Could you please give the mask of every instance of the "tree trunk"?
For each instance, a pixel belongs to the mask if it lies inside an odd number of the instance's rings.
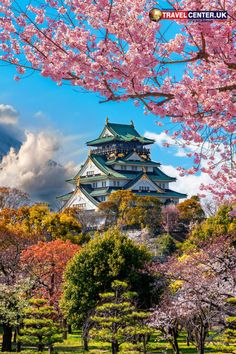
[[[175,337],[174,336],[172,345],[174,353],[175,354],[180,354],[179,348],[178,344],[177,337]]]
[[[16,352],[21,352],[21,343],[19,333],[20,335],[20,327],[19,325],[16,329],[16,341],[17,339],[16,346]]]
[[[41,352],[43,351],[44,347],[43,343],[42,342],[42,337],[40,337],[42,336],[38,337],[39,341],[38,346],[38,351]]]
[[[169,334],[170,334],[172,338],[171,337],[170,343],[173,349],[174,354],[178,354],[180,353],[179,349],[178,340],[177,341],[178,335],[178,329],[176,328],[171,330],[170,330]]]
[[[84,351],[89,351],[88,341],[88,337],[87,336],[83,336],[83,347]]]
[[[17,328],[14,329],[13,343],[15,344],[17,339]]]
[[[197,347],[198,351],[198,354],[204,354],[204,342],[203,344],[202,342],[198,344],[198,349]]]
[[[116,341],[112,343],[112,354],[117,354],[119,350],[118,342]]]
[[[3,335],[2,348],[2,352],[11,352],[12,350],[12,326],[6,325],[8,324],[3,324]]]
[[[19,341],[17,341],[16,347],[16,351],[19,352],[21,352],[21,342]]]
[[[63,319],[62,322],[63,335],[63,339],[66,340],[67,338],[68,328],[66,319]]]
[[[208,325],[202,323],[199,329],[199,331],[196,331],[195,335],[195,339],[197,347],[198,354],[204,354],[205,348],[205,341],[208,331]]]
[[[72,328],[71,324],[68,324],[67,326],[67,330],[68,334],[72,334]]]
[[[148,340],[147,335],[143,335],[143,353],[146,354],[147,354],[147,344]]]

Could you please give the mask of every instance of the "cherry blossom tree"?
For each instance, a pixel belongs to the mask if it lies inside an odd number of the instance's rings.
[[[175,205],[171,204],[162,209],[161,214],[161,225],[163,228],[165,232],[170,233],[176,230],[178,226],[179,218],[179,212]]]
[[[173,258],[168,262],[163,265],[156,267],[158,272],[163,271],[167,279],[170,283],[169,288],[172,295],[171,306],[166,306],[165,298],[161,303],[160,307],[154,310],[151,320],[151,325],[155,327],[159,328],[164,318],[166,318],[166,326],[173,326],[175,320],[185,326],[186,331],[193,340],[199,354],[204,354],[205,342],[211,327],[216,324],[223,326],[227,313],[226,299],[236,296],[236,274],[235,269],[236,251],[233,242],[233,237],[221,237],[216,241],[208,245],[201,251],[188,253],[179,258]]]
[[[24,205],[29,205],[30,203],[30,198],[28,194],[22,191],[15,188],[1,187],[0,188],[0,209],[9,208],[11,208],[16,209]]]
[[[149,320],[149,326],[158,330],[159,330],[164,337],[170,344],[175,354],[179,354],[180,352],[178,342],[178,336],[181,329],[182,329],[181,318],[177,307],[175,301],[171,298],[170,294],[166,293],[163,298],[160,304],[153,310]]]
[[[0,20],[1,60],[16,66],[17,74],[14,80],[18,80],[28,70],[37,70],[45,77],[49,77],[59,85],[69,82],[74,86],[93,92],[98,92],[102,98],[101,102],[133,100],[135,105],[143,106],[146,114],[151,113],[158,117],[157,125],[162,125],[162,119],[166,117],[173,123],[173,128],[168,132],[176,143],[189,150],[187,154],[193,161],[193,167],[186,171],[180,167],[181,174],[189,173],[193,174],[200,170],[209,174],[214,179],[210,189],[218,198],[235,196],[235,162],[233,158],[235,142],[235,80],[236,76],[235,49],[235,0],[222,1],[215,0],[209,5],[209,0],[171,0],[167,2],[170,9],[199,10],[225,10],[229,13],[226,21],[188,22],[180,22],[175,36],[168,38],[163,21],[151,22],[148,15],[150,8],[159,6],[156,1],[148,0],[124,1],[106,0],[89,1],[75,0],[67,0],[63,2],[55,0],[30,1],[27,7],[16,0],[2,0],[0,9],[2,14]],[[176,68],[179,74],[175,78]]]

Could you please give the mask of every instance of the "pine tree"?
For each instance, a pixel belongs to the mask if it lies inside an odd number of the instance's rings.
[[[49,351],[52,351],[54,342],[62,342],[62,335],[61,337],[59,326],[55,320],[56,313],[51,306],[48,306],[46,300],[42,299],[30,299],[30,306],[24,310],[23,328],[21,329],[18,341],[24,344],[28,344],[37,346],[38,351],[42,351],[46,345],[47,347],[48,345]]]
[[[236,312],[236,298],[229,298],[227,301],[227,302],[230,307],[230,308],[232,315],[226,318],[226,329],[224,334],[224,338],[225,338],[228,344],[236,345],[236,315],[235,317]]]
[[[120,349],[120,344],[129,343],[134,345],[127,346],[125,352],[127,353],[131,348],[133,353],[140,349],[140,343],[142,343],[143,353],[146,353],[147,340],[150,334],[150,329],[146,326],[145,322],[148,316],[147,312],[141,312],[137,310],[133,303],[133,300],[136,295],[136,293],[128,291],[128,284],[117,280],[112,282],[112,292],[100,294],[101,301],[95,310],[95,314],[92,318],[93,323],[93,327],[90,331],[90,336],[93,338],[97,338],[112,344],[112,354],[116,354]]]

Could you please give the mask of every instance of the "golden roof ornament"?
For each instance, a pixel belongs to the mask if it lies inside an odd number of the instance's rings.
[[[145,165],[143,168],[143,171],[146,175],[147,171],[147,167]]]
[[[109,119],[107,115],[106,120],[106,126],[109,122]]]
[[[132,127],[134,128],[134,123],[132,119],[131,122],[130,122]]]

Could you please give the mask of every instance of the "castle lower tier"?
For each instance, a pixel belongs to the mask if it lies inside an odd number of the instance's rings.
[[[114,191],[119,190],[129,190],[141,196],[152,196],[156,197],[165,205],[173,203],[177,204],[181,198],[186,198],[186,194],[179,193],[174,191],[169,188],[169,184],[176,181],[176,178],[171,177],[162,172],[160,168],[160,164],[151,160],[150,151],[147,147],[155,141],[141,136],[135,129],[133,122],[130,125],[110,123],[107,118],[105,126],[97,139],[87,142],[87,146],[91,147],[88,158],[75,177],[66,182],[74,184],[74,191],[57,198],[65,202],[63,209],[71,207],[78,207],[85,210],[97,210],[99,203],[107,200],[108,196]]]

